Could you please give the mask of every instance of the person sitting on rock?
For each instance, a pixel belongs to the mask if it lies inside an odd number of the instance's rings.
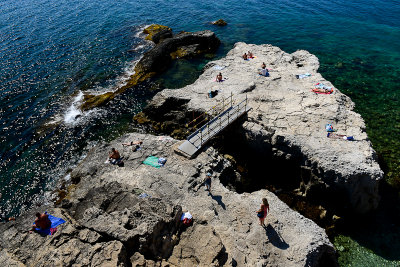
[[[132,151],[134,151],[134,152],[138,150],[143,143],[143,141],[132,141],[128,143],[122,143],[123,146],[132,146]]]
[[[266,65],[263,61],[261,68],[264,69],[266,68]]]
[[[35,231],[37,227],[38,228],[44,230],[50,228],[51,226],[51,222],[46,213],[40,213],[38,212],[35,214],[37,218],[36,218],[34,223],[32,227],[32,231]]]
[[[204,181],[205,187],[206,185],[206,189],[210,194],[211,192],[211,173],[208,172],[206,175],[206,177]]]
[[[242,57],[243,57],[244,60],[247,60],[248,58],[248,56],[245,52]]]
[[[221,72],[216,76],[216,81],[218,82],[222,82],[223,80],[223,78]]]
[[[261,72],[260,70],[259,74],[266,77],[269,77],[269,73],[267,68],[265,67],[265,63],[262,67]]]
[[[114,148],[112,148],[109,154],[109,159],[110,163],[114,164],[118,164],[116,163],[120,162],[121,158],[120,153]]]
[[[247,55],[249,59],[250,57],[251,59],[254,58],[254,57],[251,51],[248,51]]]

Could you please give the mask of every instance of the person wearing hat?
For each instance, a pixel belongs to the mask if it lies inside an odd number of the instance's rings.
[[[207,189],[210,193],[211,191],[211,173],[209,172],[207,172],[206,177],[204,183],[205,181],[206,191]]]

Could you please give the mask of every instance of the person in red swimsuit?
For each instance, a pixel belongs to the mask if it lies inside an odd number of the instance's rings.
[[[269,204],[266,198],[263,198],[262,201],[263,203],[260,208],[257,212],[258,214],[262,213],[261,216],[259,216],[260,225],[262,226],[266,226],[265,225],[264,221],[269,211]]]

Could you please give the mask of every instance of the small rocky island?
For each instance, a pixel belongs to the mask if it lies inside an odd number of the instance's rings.
[[[166,89],[157,94],[141,114],[135,117],[136,121],[167,134],[162,136],[140,133],[132,133],[92,149],[84,160],[71,173],[71,185],[65,198],[56,205],[46,208],[48,212],[67,221],[53,236],[42,237],[27,231],[34,218],[32,214],[21,215],[16,222],[0,223],[0,264],[18,266],[337,266],[335,251],[324,229],[288,206],[273,193],[265,189],[240,193],[236,192],[235,185],[240,180],[241,172],[229,157],[220,153],[210,141],[191,159],[175,152],[182,141],[174,139],[185,135],[185,126],[194,116],[208,110],[224,99],[232,95],[237,102],[246,98],[251,109],[246,116],[237,121],[220,134],[227,137],[226,146],[248,149],[239,152],[249,156],[254,155],[266,162],[278,159],[287,162],[286,169],[296,170],[293,175],[279,175],[286,170],[265,169],[257,178],[264,180],[275,179],[297,186],[296,193],[324,204],[329,214],[336,214],[332,202],[353,212],[364,213],[374,210],[379,203],[378,186],[383,174],[376,161],[376,157],[366,134],[363,119],[353,111],[354,105],[350,99],[335,88],[318,73],[319,60],[305,50],[289,54],[274,46],[237,43],[225,58],[208,63],[203,73],[195,83],[180,89]],[[269,201],[270,209],[265,228],[259,225],[256,213],[264,196]],[[107,152],[112,147],[118,148],[124,158],[124,167],[105,163]],[[325,123],[332,123],[339,133],[354,136],[355,141],[326,138]],[[323,83],[334,88],[334,92],[328,96],[310,92],[316,83]],[[142,163],[149,155],[168,159],[163,167],[154,167]],[[203,181],[208,171],[212,174],[212,195],[204,190]],[[182,225],[181,214],[187,210],[194,216],[193,225]],[[135,151],[121,144],[142,139],[141,149]],[[258,71],[264,61],[270,71],[270,77],[259,76]],[[245,61],[240,55],[250,50],[256,57]],[[224,82],[216,82],[215,77],[221,71]],[[208,94],[210,89],[219,93],[212,99]],[[295,75],[309,74],[305,79],[297,79]]]

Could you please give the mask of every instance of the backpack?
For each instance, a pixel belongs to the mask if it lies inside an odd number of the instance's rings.
[[[184,218],[183,220],[183,224],[186,225],[190,225],[192,221],[192,219]]]
[[[333,132],[334,130],[332,124],[326,124],[325,128],[326,126],[326,131],[329,132]]]

